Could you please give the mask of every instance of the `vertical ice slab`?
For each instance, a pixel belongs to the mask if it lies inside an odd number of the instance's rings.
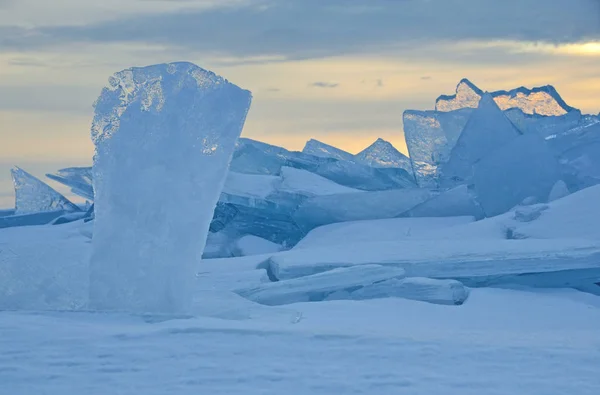
[[[251,94],[215,74],[188,63],[172,63],[124,70],[115,74],[95,104],[95,115],[92,127],[92,139],[96,148],[93,167],[95,199],[95,222],[90,280],[90,306],[94,309],[175,314],[187,313],[192,301],[192,284],[195,266],[203,251],[213,213],[224,183],[236,141],[241,132],[251,100]]]
[[[451,152],[448,162],[444,164],[440,170],[441,186],[448,187],[470,181],[473,175],[473,165],[493,151],[510,142],[521,135],[517,128],[513,125],[500,109],[490,94],[486,93],[481,98],[478,108],[474,110],[461,133],[459,138]]]
[[[473,111],[470,107],[450,112],[406,110],[403,115],[403,121],[405,137],[415,178],[420,187],[437,187],[438,167],[448,161],[450,154]]]
[[[488,217],[499,215],[509,210],[527,198],[533,197],[535,201],[545,201],[553,187],[561,176],[558,160],[542,138],[533,134],[521,136],[509,143],[497,149],[477,163],[474,167],[473,183],[481,206]]]

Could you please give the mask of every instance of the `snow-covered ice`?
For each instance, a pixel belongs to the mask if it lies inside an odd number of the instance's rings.
[[[157,395],[166,393],[232,395],[284,394],[297,395],[343,393],[392,395],[403,394],[459,393],[465,395],[500,395],[511,394],[534,395],[595,395],[600,385],[597,367],[600,363],[598,328],[600,324],[600,305],[595,297],[572,290],[557,290],[545,293],[522,290],[475,289],[463,306],[443,306],[396,298],[361,301],[338,301],[257,308],[221,293],[204,293],[206,316],[180,320],[152,321],[133,316],[114,314],[0,312],[0,381],[4,390],[12,394],[38,394],[58,395],[73,393],[103,395],[108,393]],[[230,319],[212,318],[220,314]]]
[[[379,282],[396,278],[404,278],[404,269],[377,265],[361,265],[347,268],[342,267],[308,276],[281,281],[264,283],[255,287],[240,289],[235,292],[242,296],[261,304],[276,306],[301,302],[322,301],[335,292],[341,292],[363,287]]]
[[[426,237],[427,234],[443,228],[451,228],[455,226],[471,223],[475,218],[465,216],[461,217],[429,218],[395,218],[372,220],[341,222],[318,227],[311,230],[293,249],[323,247],[366,242],[377,242]]]
[[[256,255],[274,253],[282,250],[283,247],[280,245],[253,235],[245,235],[235,241],[232,251],[234,256],[239,256]]]
[[[455,280],[437,280],[426,278],[412,277],[410,278],[395,278],[379,282],[365,286],[350,293],[350,298],[356,300],[372,299],[390,297],[396,297],[438,304],[449,305],[462,305],[467,299],[470,291],[461,283]]]
[[[96,149],[93,170],[95,198],[95,218],[90,280],[90,306],[95,309],[161,313],[183,313],[189,311],[194,267],[203,250],[214,209],[224,184],[235,143],[241,132],[251,100],[250,93],[209,72],[189,63],[173,63],[124,70],[114,75],[96,103],[92,134]]]
[[[563,180],[558,180],[553,186],[548,196],[548,202],[551,202],[562,198],[567,196],[571,193],[570,192],[566,184]]]

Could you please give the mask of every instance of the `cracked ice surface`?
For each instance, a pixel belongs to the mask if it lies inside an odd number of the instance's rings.
[[[93,171],[96,213],[90,281],[90,303],[92,308],[107,310],[124,310],[140,312],[179,313],[186,312],[191,302],[191,285],[195,265],[203,250],[213,213],[224,183],[236,141],[241,132],[251,100],[251,94],[209,71],[204,70],[190,63],[172,63],[125,70],[115,74],[110,80],[110,86],[104,89],[95,106],[95,116],[92,127],[92,138],[96,148]]]

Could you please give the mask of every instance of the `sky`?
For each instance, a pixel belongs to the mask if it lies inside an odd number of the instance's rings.
[[[253,92],[254,100],[242,135],[300,151],[307,139],[314,138],[356,154],[379,137],[392,142],[400,151],[407,152],[402,129],[402,112],[407,109],[432,109],[439,94],[453,94],[459,79],[468,78],[482,89],[488,91],[553,84],[568,104],[594,115],[600,111],[600,0],[161,0],[0,0],[0,208],[14,205],[9,169],[16,164],[40,177],[62,167],[92,164],[93,146],[89,137],[94,102],[111,74],[124,68],[174,61],[192,61]]]

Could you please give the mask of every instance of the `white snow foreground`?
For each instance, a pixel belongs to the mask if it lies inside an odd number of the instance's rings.
[[[395,298],[374,300],[294,304],[295,313],[278,307],[249,308],[241,298],[218,297],[219,293],[203,293],[206,310],[221,303],[220,312],[239,319],[201,317],[166,321],[121,314],[0,312],[0,389],[7,394],[163,395],[167,393],[188,394],[254,395],[265,394],[318,395],[344,394],[373,395],[423,394],[500,395],[510,394],[531,395],[596,395],[600,384],[597,368],[600,364],[598,328],[600,324],[600,305],[596,297],[572,290],[554,290],[546,292],[493,289],[472,289],[468,302],[461,306],[442,306]]]
[[[91,136],[96,147],[93,170],[95,198],[95,220],[90,275],[90,307],[94,309],[179,314],[188,312],[192,301],[193,273],[204,247],[213,212],[224,184],[235,143],[241,132],[251,102],[251,94],[215,74],[188,63],[173,63],[125,70],[114,75],[96,103]]]
[[[49,394],[83,393],[97,395],[115,392],[125,395],[177,393],[244,394],[404,394],[459,393],[464,395],[499,394],[596,395],[598,388],[600,297],[570,289],[535,289],[522,287],[574,287],[599,281],[599,186],[580,191],[546,204],[519,207],[500,216],[474,222],[472,217],[448,218],[397,218],[329,225],[313,230],[306,240],[290,251],[224,259],[205,260],[196,265],[192,317],[56,311],[0,311],[0,388],[10,394],[44,393]],[[82,310],[86,299],[87,261],[92,246],[87,236],[89,224],[76,222],[58,227],[46,226],[0,229],[0,309],[55,310]],[[285,262],[296,274],[272,283],[272,263]],[[394,264],[402,259],[409,262],[403,267]],[[488,286],[510,287],[514,289],[495,289]],[[308,269],[298,276],[300,266]]]

